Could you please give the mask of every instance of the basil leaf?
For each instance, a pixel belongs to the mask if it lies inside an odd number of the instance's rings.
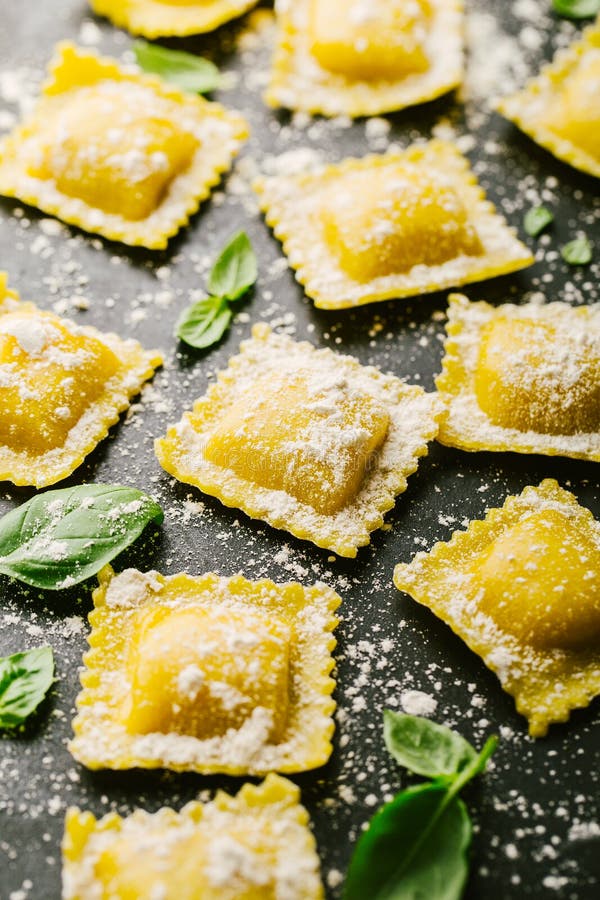
[[[425,718],[397,713],[390,710],[384,710],[384,739],[388,750],[397,762],[414,773],[431,778],[456,775],[477,759],[478,755],[474,748],[460,735],[448,728]]]
[[[202,94],[213,90],[220,85],[220,74],[218,68],[209,60],[181,51],[171,50],[158,45],[139,40],[134,43],[134,50],[137,62],[142,70],[159,76],[186,91]]]
[[[38,707],[54,680],[53,675],[54,668],[53,653],[50,645],[0,658],[0,728],[12,728],[19,725]]]
[[[404,790],[376,813],[367,830],[358,840],[348,871],[344,894],[345,900],[428,900],[460,900],[468,876],[467,856],[472,829],[465,806],[458,798],[458,793],[471,779],[484,770],[489,758],[497,746],[497,738],[490,737],[479,754],[457,734],[428,720],[385,711],[384,730],[388,749],[404,764],[433,772],[441,768],[442,773],[436,781]]]
[[[600,10],[600,0],[553,0],[553,7],[555,12],[562,16],[574,19],[591,18],[595,16]]]
[[[347,900],[412,900],[458,900],[462,895],[468,874],[467,853],[471,838],[472,828],[465,806],[461,800],[450,795],[447,787],[439,783],[431,783],[407,789],[399,794],[375,814],[367,830],[359,839],[349,867],[343,897]]]
[[[200,349],[207,348],[219,340],[229,325],[232,317],[232,313],[225,299],[215,296],[211,296],[190,306],[181,315],[176,326],[176,336],[190,346]]]
[[[221,252],[212,269],[208,281],[210,296],[188,307],[178,319],[175,332],[177,337],[189,345],[199,349],[207,348],[219,340],[231,322],[232,314],[228,302],[238,300],[257,279],[257,261],[250,242],[245,232],[238,232]]]
[[[527,234],[532,237],[536,237],[547,227],[554,221],[554,214],[547,208],[543,206],[539,206],[531,209],[527,212],[524,218],[524,228]]]
[[[162,509],[152,498],[136,489],[117,485],[91,484],[50,491],[37,495],[0,519],[0,572],[38,588],[54,590],[77,584],[95,574],[106,564],[137,539],[147,524],[153,520],[159,525],[163,519]]]
[[[257,261],[250,241],[245,232],[241,231],[234,236],[223,250],[214,265],[208,280],[208,289],[210,293],[231,301],[237,300],[244,293],[255,283],[257,276]]]
[[[561,257],[570,265],[586,265],[590,263],[592,259],[592,245],[586,236],[581,236],[564,245],[561,249]]]

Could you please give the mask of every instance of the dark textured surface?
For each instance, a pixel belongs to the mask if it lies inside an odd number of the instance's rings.
[[[598,896],[598,838],[590,824],[598,817],[598,701],[536,743],[526,737],[526,724],[492,675],[441,622],[391,585],[393,567],[504,500],[506,494],[554,476],[600,516],[598,466],[569,460],[509,454],[465,454],[434,445],[387,520],[391,528],[377,533],[355,561],[331,561],[328,554],[245,517],[166,477],[153,456],[152,442],[203,391],[210,376],[222,367],[255,321],[263,320],[432,388],[440,363],[446,294],[367,307],[355,312],[325,313],[314,309],[281,261],[281,250],[255,211],[245,181],[236,176],[214,202],[209,202],[164,254],[130,250],[68,229],[52,235],[38,212],[0,200],[0,268],[9,270],[10,285],[45,309],[61,308],[74,318],[163,349],[167,365],[130,421],[122,421],[67,483],[90,480],[127,483],[153,492],[165,507],[166,521],[157,538],[147,537],[118,563],[157,568],[164,573],[213,571],[309,583],[319,577],[339,590],[344,600],[336,654],[340,713],[333,757],[324,769],[295,777],[311,815],[331,896],[339,896],[338,873],[345,870],[357,831],[379,804],[407,781],[386,755],[382,742],[381,711],[410,689],[423,691],[437,700],[436,720],[447,722],[479,745],[490,732],[503,733],[492,771],[468,789],[465,797],[476,821],[468,897],[504,900],[554,897],[585,900]],[[22,736],[0,740],[0,898],[59,898],[61,837],[64,809],[72,803],[99,813],[183,804],[202,790],[221,786],[235,792],[241,780],[155,772],[90,773],[74,763],[67,750],[86,629],[81,620],[91,608],[91,584],[61,593],[38,593],[1,580],[0,585],[0,655],[48,642],[55,648],[58,683]],[[465,109],[452,97],[392,116],[392,136],[405,144],[448,116],[458,134],[473,133],[475,141],[469,154],[489,195],[520,229],[523,211],[543,196],[557,214],[550,236],[537,244],[540,261],[528,271],[466,289],[471,299],[520,300],[533,291],[577,303],[597,301],[598,266],[569,270],[556,251],[579,228],[598,236],[598,183],[553,159],[501,119],[472,103]],[[260,86],[268,55],[265,49],[234,50],[238,25],[182,46],[214,57],[226,70],[239,72],[238,82],[219,99],[248,115],[254,134],[244,154],[255,159],[307,145],[332,160],[378,148],[361,123],[306,123],[267,111],[260,102]],[[105,52],[123,55],[130,38],[98,19],[101,36],[85,25],[88,13],[84,0],[2,0],[0,20],[0,111],[17,112],[9,101],[15,80],[30,94],[57,40],[84,35]],[[241,226],[248,231],[258,254],[261,277],[224,342],[206,354],[187,353],[171,336],[174,320],[190,299],[189,290],[203,288],[208,264],[228,236]],[[489,42],[489,14],[505,16],[503,36],[511,35],[516,60],[507,59],[497,75],[521,76],[575,34],[575,27],[550,17],[542,0],[538,20],[532,19],[532,5],[487,2],[470,3],[474,31]],[[31,497],[31,491],[4,484],[0,512]],[[82,312],[71,302],[74,295],[86,298],[90,308]],[[490,68],[499,56],[491,41]],[[531,32],[543,35],[539,47]]]

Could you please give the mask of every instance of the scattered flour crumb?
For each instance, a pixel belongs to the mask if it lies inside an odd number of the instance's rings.
[[[569,883],[569,879],[564,876],[553,875],[549,875],[544,878],[542,883],[544,887],[549,889],[559,891]]]
[[[437,708],[437,700],[429,694],[418,690],[407,690],[402,692],[400,699],[401,706],[405,712],[411,715],[424,716],[430,716],[434,714]]]

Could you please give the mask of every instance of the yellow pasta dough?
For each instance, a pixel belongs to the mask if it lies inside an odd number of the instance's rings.
[[[270,82],[265,99],[270,105],[332,116],[341,115],[358,116],[379,114],[431,100],[451,90],[461,83],[463,71],[462,49],[463,3],[459,0],[341,0],[296,0],[277,5],[278,36]]]
[[[191,484],[250,515],[344,556],[355,556],[359,547],[369,543],[369,532],[383,525],[383,514],[394,505],[395,496],[406,489],[406,477],[416,470],[419,457],[427,453],[427,442],[437,433],[438,398],[373,368],[361,366],[356,360],[275,334],[265,325],[256,325],[249,340],[204,397],[155,445],[160,464],[179,480]]]
[[[83,327],[18,299],[18,295],[6,288],[6,275],[0,272],[0,480],[9,480],[18,485],[47,486],[67,477],[99,443],[163,360],[157,351],[146,351],[134,340],[122,340],[113,334],[103,333],[91,327]]]
[[[224,23],[241,15],[256,5],[259,0],[90,0],[90,4],[95,13],[106,16],[116,25],[124,28],[134,34],[143,36],[151,39],[162,36],[176,36],[180,37],[212,31]]]
[[[463,295],[451,295],[442,372],[435,382],[446,407],[438,437],[439,442],[466,450],[492,450],[565,456],[600,461],[600,309],[593,306],[572,307],[565,303],[490,306],[484,301],[472,303]]]
[[[499,678],[503,688],[515,698],[517,710],[528,719],[531,736],[544,737],[550,724],[567,720],[572,709],[585,706],[600,692],[600,523],[554,480],[547,479],[537,487],[527,487],[520,495],[508,497],[503,507],[490,510],[484,521],[472,521],[466,532],[456,532],[449,543],[437,543],[429,553],[419,552],[410,564],[397,565],[393,579],[397,587],[428,607],[454,630]]]
[[[209,773],[264,774],[272,770],[297,772],[323,765],[330,755],[335,702],[331,699],[335,616],[341,598],[323,584],[307,588],[295,583],[277,585],[269,581],[251,582],[239,576],[224,578],[211,574],[195,577],[184,574],[169,577],[129,569],[116,576],[109,567],[100,573],[100,587],[95,591],[90,644],[70,749],[74,756],[90,768],[160,767]]]
[[[600,178],[600,17],[596,23],[585,30],[581,38],[566,49],[558,52],[553,62],[547,66],[519,92],[499,101],[498,110],[537,142],[558,157],[575,167]]]
[[[254,183],[267,221],[281,242],[298,280],[319,308],[346,308],[381,300],[418,295],[507,273],[531,265],[533,257],[486,199],[464,157],[451,142],[436,140],[413,146],[402,152],[347,160],[314,172],[263,178]]]
[[[41,97],[32,115],[0,144],[0,193],[26,202],[81,228],[129,244],[160,250],[189,219],[229,165],[248,130],[242,118],[218,105],[171,87],[154,76],[143,75],[66,43],[59,46]]]
[[[87,900],[92,897],[102,900],[152,900],[262,900],[284,896],[288,900],[322,900],[324,894],[319,872],[319,861],[307,811],[301,804],[299,788],[286,779],[270,773],[260,785],[245,784],[234,797],[220,790],[212,802],[191,801],[179,813],[164,807],[152,814],[139,809],[125,819],[112,812],[98,820],[90,813],[71,808],[67,812],[63,845],[63,900]]]

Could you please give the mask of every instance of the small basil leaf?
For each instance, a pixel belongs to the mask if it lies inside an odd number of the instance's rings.
[[[590,263],[592,259],[592,245],[586,236],[581,236],[568,243],[561,248],[561,257],[570,265],[586,265]]]
[[[223,304],[221,297],[211,295],[189,306],[182,312],[177,321],[175,329],[175,335],[182,340],[187,341],[188,337],[191,338],[207,329],[216,316]]]
[[[211,296],[190,306],[184,311],[177,322],[176,331],[177,337],[188,345],[198,349],[204,349],[217,342],[222,336],[229,325],[232,317],[232,313],[225,299],[215,296]]]
[[[423,898],[430,900],[458,900],[462,895],[468,874],[467,853],[473,828],[464,805],[460,799],[449,797],[447,789],[438,783],[431,783],[407,789],[399,794],[374,815],[367,830],[358,841],[349,867],[343,896],[345,900],[412,900]]]
[[[54,661],[51,646],[44,646],[0,659],[0,728],[13,728],[21,724],[39,705],[53,682]]]
[[[536,237],[554,221],[554,214],[547,208],[543,206],[539,206],[531,209],[527,212],[524,218],[524,228],[527,234],[532,237]]]
[[[159,76],[186,91],[202,94],[213,90],[220,85],[220,76],[219,71],[213,63],[203,58],[181,51],[170,50],[161,46],[139,40],[134,43],[134,51],[138,65],[145,71]]]
[[[561,16],[574,19],[593,18],[600,10],[600,0],[553,0],[553,9]]]
[[[92,576],[133,542],[152,520],[159,524],[163,521],[163,510],[151,497],[134,488],[116,485],[91,484],[45,492],[36,496],[0,519],[0,572],[38,588],[55,590],[74,585]]]
[[[208,290],[213,294],[232,301],[236,300],[243,294],[255,283],[257,276],[257,261],[250,241],[245,232],[241,231],[234,236],[223,250],[214,265],[208,280]]]
[[[447,727],[440,725],[425,718],[397,713],[390,710],[384,710],[384,739],[388,750],[397,762],[416,774],[431,778],[456,775],[476,760],[478,755],[474,748],[461,736]]]

